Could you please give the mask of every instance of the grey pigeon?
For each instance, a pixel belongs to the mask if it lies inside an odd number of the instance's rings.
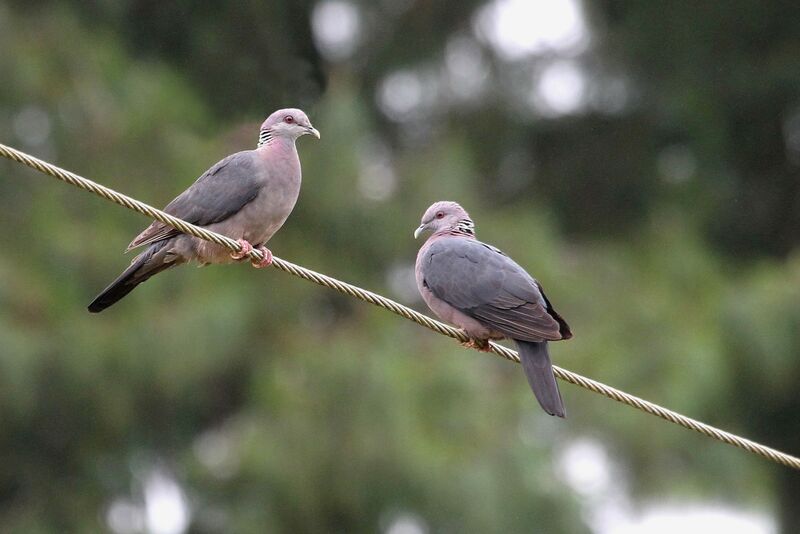
[[[218,162],[197,179],[195,183],[166,206],[163,211],[186,221],[237,240],[242,247],[241,252],[232,254],[225,247],[184,234],[163,223],[155,221],[131,242],[127,250],[142,246],[148,246],[115,281],[100,293],[88,307],[90,312],[100,312],[115,303],[152,276],[172,267],[194,260],[201,264],[226,263],[243,259],[254,247],[264,253],[264,259],[253,266],[260,268],[272,263],[272,253],[263,246],[284,223],[295,205],[301,185],[301,168],[295,142],[302,135],[311,134],[319,139],[320,134],[311,124],[305,113],[298,109],[282,109],[271,114],[261,125],[257,149],[232,154]]]
[[[415,238],[425,231],[433,232],[418,252],[415,269],[418,289],[430,309],[441,319],[463,329],[473,339],[466,345],[485,350],[489,349],[488,340],[507,338],[514,340],[518,346],[521,362],[531,388],[543,409],[550,415],[565,416],[565,410],[552,368],[546,342],[571,338],[572,334],[566,322],[553,308],[544,293],[540,284],[515,262],[495,247],[478,241],[475,236],[473,222],[465,210],[456,202],[440,201],[429,207],[414,234]]]

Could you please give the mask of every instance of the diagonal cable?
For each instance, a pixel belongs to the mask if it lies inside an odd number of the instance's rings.
[[[656,404],[560,367],[553,366],[554,372],[558,378],[686,428],[789,467],[800,470],[800,458],[788,454],[698,421]],[[186,222],[144,203],[8,146],[0,144],[0,155],[97,195],[106,199],[169,225],[184,233],[224,246],[232,251],[240,252],[241,246],[233,239]],[[465,333],[380,295],[279,258],[274,256],[272,265],[278,269],[383,308],[446,336],[465,342],[469,339]],[[495,343],[491,343],[491,352],[510,361],[519,362],[517,352]],[[248,254],[251,259],[259,262],[262,258],[260,251],[254,250]]]

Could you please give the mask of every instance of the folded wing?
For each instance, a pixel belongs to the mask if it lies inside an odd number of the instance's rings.
[[[163,211],[196,225],[203,226],[223,221],[238,212],[258,195],[263,181],[259,179],[256,156],[252,150],[231,155],[218,162],[197,179],[195,183],[165,207]],[[159,221],[155,221],[134,239],[127,248],[128,250],[178,235],[179,231]]]
[[[527,341],[561,340],[571,337],[571,333],[565,321],[553,310],[537,282],[521,267],[497,249],[473,239],[453,237],[440,239],[432,244],[423,260],[424,281],[436,297],[512,339]]]

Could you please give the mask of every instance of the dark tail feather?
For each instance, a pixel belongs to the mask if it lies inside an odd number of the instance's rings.
[[[553,372],[546,342],[530,342],[515,340],[518,346],[521,362],[531,388],[541,406],[548,414],[564,418],[566,414],[562,398]]]
[[[177,262],[165,262],[165,254],[158,254],[168,241],[164,240],[153,244],[146,250],[134,259],[130,266],[115,280],[96,297],[88,307],[89,312],[98,313],[111,306],[129,293],[138,285],[153,276],[179,263]]]

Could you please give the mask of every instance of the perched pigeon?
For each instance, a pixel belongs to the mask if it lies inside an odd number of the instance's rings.
[[[154,222],[131,242],[127,250],[142,246],[148,247],[132,261],[131,265],[88,306],[89,311],[97,313],[112,305],[152,276],[174,266],[194,260],[201,264],[224,263],[244,259],[253,248],[263,251],[264,259],[259,263],[253,263],[256,268],[271,264],[273,254],[263,246],[284,223],[295,205],[301,185],[301,168],[295,142],[298,137],[309,133],[319,138],[320,134],[311,124],[305,113],[298,109],[283,109],[273,113],[262,123],[257,149],[233,154],[216,163],[185,191],[166,206],[164,211],[183,220],[227,236],[238,241],[242,247],[241,252],[232,254],[224,247],[179,232],[170,226],[158,221]]]
[[[521,362],[529,383],[542,408],[550,415],[565,416],[565,410],[552,368],[546,341],[568,339],[573,336],[565,320],[552,308],[539,283],[521,267],[495,247],[478,241],[474,234],[474,224],[465,210],[456,202],[440,201],[429,207],[414,234],[415,238],[425,231],[433,232],[418,253],[415,269],[416,280],[421,295],[432,311],[440,318],[463,329],[472,339],[468,346],[488,351],[488,339],[511,338],[518,345]]]

